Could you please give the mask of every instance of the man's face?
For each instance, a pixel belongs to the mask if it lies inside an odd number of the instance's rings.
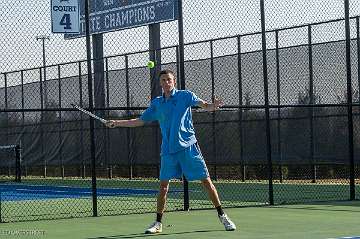
[[[164,74],[160,76],[160,84],[162,88],[164,93],[166,94],[170,92],[170,91],[174,89],[176,84],[174,76],[170,73],[166,74]]]

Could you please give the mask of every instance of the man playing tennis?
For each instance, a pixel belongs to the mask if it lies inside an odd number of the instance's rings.
[[[235,225],[223,211],[217,191],[209,176],[208,170],[196,140],[192,119],[191,106],[199,106],[207,111],[216,111],[223,103],[219,100],[214,98],[214,103],[209,103],[199,98],[193,93],[187,90],[178,90],[175,88],[176,82],[174,73],[169,70],[164,70],[160,72],[160,84],[163,91],[163,95],[155,98],[139,118],[127,120],[110,120],[106,125],[111,128],[116,127],[134,127],[143,126],[145,122],[158,121],[160,125],[162,135],[161,158],[160,181],[160,187],[157,202],[157,212],[156,221],[144,232],[152,234],[162,232],[162,216],[164,212],[170,179],[181,178],[183,173],[187,180],[200,180],[208,194],[210,199],[217,210],[219,219],[227,231],[232,231],[236,229]]]

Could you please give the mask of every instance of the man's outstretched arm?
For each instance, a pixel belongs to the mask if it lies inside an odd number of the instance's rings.
[[[198,106],[207,111],[214,111],[219,109],[223,104],[223,102],[219,99],[215,98],[213,103],[209,103],[205,101],[201,100],[198,105]]]
[[[144,125],[144,121],[138,118],[134,118],[136,119],[122,120],[109,120],[106,124],[106,126],[110,128],[121,127],[139,127]]]

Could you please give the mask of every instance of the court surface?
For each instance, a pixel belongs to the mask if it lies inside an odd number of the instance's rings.
[[[164,223],[163,233],[156,235],[143,235],[144,228],[154,220],[154,214],[146,214],[94,217],[41,221],[6,223],[0,224],[0,238],[41,238],[104,239],[127,238],[144,238],[148,237],[165,239],[169,238],[186,238],[203,239],[208,238],[225,239],[240,238],[259,239],[263,238],[284,239],[301,238],[318,239],[341,238],[360,238],[360,201],[341,201],[312,204],[290,205],[285,205],[270,207],[248,207],[225,210],[238,225],[238,230],[231,232],[224,231],[216,216],[216,210],[201,210],[186,212],[170,212],[164,215]]]

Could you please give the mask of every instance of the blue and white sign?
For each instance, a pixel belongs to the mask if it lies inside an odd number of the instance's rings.
[[[178,20],[178,0],[90,0],[90,12],[89,16],[90,20],[90,34],[101,33],[146,25],[174,20]],[[81,16],[80,21],[80,34],[65,34],[65,38],[71,38],[83,36],[85,35],[85,27],[84,0],[80,0],[80,12]]]
[[[80,33],[80,8],[78,0],[51,0],[51,11],[52,33]]]

